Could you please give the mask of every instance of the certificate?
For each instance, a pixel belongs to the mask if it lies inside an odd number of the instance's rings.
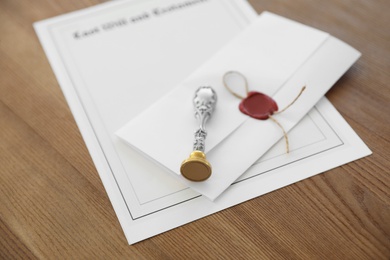
[[[74,116],[128,241],[131,244],[195,220],[340,165],[367,155],[370,151],[325,98],[289,133],[291,140],[305,132],[305,140],[291,147],[291,155],[287,161],[279,152],[284,149],[270,150],[220,196],[213,202],[195,192],[171,176],[166,171],[120,140],[115,132],[179,84],[216,52],[248,26],[257,15],[246,1],[228,0],[185,0],[181,1],[165,0],[154,0],[114,1],[83,10],[39,22],[34,25],[40,40]]]

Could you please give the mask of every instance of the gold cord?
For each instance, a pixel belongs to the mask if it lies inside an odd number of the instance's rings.
[[[303,86],[301,90],[294,100],[288,105],[283,109],[279,111],[274,112],[274,114],[279,114],[283,112],[289,108],[290,106],[294,104],[301,95],[306,88],[306,86]]]
[[[227,83],[226,84],[226,79],[228,75],[236,74],[242,78],[244,80],[245,86],[246,95],[248,95],[249,91],[248,87],[248,83],[246,77],[242,74],[240,72],[234,71],[229,71],[225,73],[223,77],[223,83],[225,87],[231,94],[240,99],[244,99],[246,98],[238,94],[231,90]]]
[[[286,132],[282,126],[273,116],[269,115],[269,118],[279,126],[283,132],[284,137],[286,146],[286,153],[289,153],[289,143],[288,136]]]

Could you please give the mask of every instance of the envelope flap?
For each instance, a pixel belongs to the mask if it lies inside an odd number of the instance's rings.
[[[222,77],[225,72],[233,70],[239,71],[246,75],[250,89],[273,96],[281,109],[296,96],[303,85],[307,85],[308,89],[295,105],[285,113],[277,116],[286,131],[290,130],[315,104],[347,69],[356,61],[361,54],[344,43],[325,33],[279,16],[267,12],[259,16],[252,25],[218,52],[176,88],[130,122],[117,132],[118,136],[152,160],[173,173],[188,186],[212,200],[217,197],[283,136],[281,129],[274,123],[269,120],[263,121],[255,120],[241,113],[238,108],[240,101],[223,86]],[[191,182],[182,177],[179,170],[182,161],[187,158],[191,150],[195,131],[199,125],[194,116],[193,99],[196,88],[205,85],[213,86],[218,96],[218,103],[212,119],[207,124],[206,154],[213,168],[212,176],[204,182]]]
[[[251,25],[242,33],[217,53],[208,61],[171,92],[138,116],[117,132],[118,136],[137,149],[178,175],[181,162],[187,157],[191,151],[193,140],[193,134],[198,125],[194,116],[194,110],[192,102],[195,90],[200,86],[209,85],[216,90],[218,97],[218,104],[212,118],[207,124],[208,135],[206,142],[206,153],[210,151],[242,124],[248,118],[238,110],[238,100],[223,88],[222,76],[226,71],[235,70],[244,72],[250,80],[250,89],[273,95],[320,46],[328,38],[328,34],[270,13],[265,12]]]

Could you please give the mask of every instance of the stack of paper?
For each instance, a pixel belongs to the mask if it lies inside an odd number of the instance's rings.
[[[284,135],[271,120],[262,121],[250,118],[239,111],[237,99],[223,86],[222,77],[227,71],[236,70],[248,76],[252,90],[263,92],[273,97],[281,107],[285,107],[299,92],[302,86],[306,85],[306,91],[288,111],[276,117],[287,131],[297,124],[356,60],[361,55],[357,51],[325,33],[270,13],[264,12],[249,27],[210,59],[173,91],[126,125],[117,133],[125,141],[180,177],[179,165],[189,153],[192,135],[197,122],[193,117],[192,99],[197,88],[204,85],[212,85],[219,96],[219,103],[208,130],[210,135],[207,141],[207,156],[213,166],[213,175],[205,182],[192,182],[181,178],[188,186],[213,200],[227,188]],[[301,140],[291,140],[297,143]]]
[[[325,98],[320,99],[356,60],[360,54],[348,45],[323,32],[270,13],[263,13],[258,17],[245,1],[222,0],[162,1],[117,1],[36,23],[35,28],[70,106],[129,242],[133,243],[244,201],[298,181],[369,154],[370,151]],[[201,85],[212,85],[219,96],[217,108],[208,128],[206,154],[213,167],[213,174],[206,182],[194,183],[181,178],[179,171],[180,164],[191,152],[193,133],[197,125],[193,114],[192,99],[195,89]],[[222,76],[228,70],[236,70],[246,75],[250,89],[265,93],[273,97],[281,108],[289,103],[303,85],[308,87],[295,104],[276,118],[289,132],[291,152],[286,155],[281,130],[270,121],[260,121],[249,118],[238,110],[239,101],[223,88]]]

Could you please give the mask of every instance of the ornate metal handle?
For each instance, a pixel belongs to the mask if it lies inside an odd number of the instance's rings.
[[[207,134],[206,128],[205,127],[207,120],[211,117],[216,105],[217,100],[217,96],[214,90],[210,87],[200,87],[195,93],[194,99],[193,101],[195,109],[195,116],[198,120],[199,124],[199,129],[195,131],[195,137],[193,146],[193,150],[200,151],[204,152],[205,148],[205,141]]]
[[[203,181],[210,177],[212,171],[210,163],[206,159],[206,155],[204,154],[205,146],[205,141],[207,134],[205,126],[207,121],[212,115],[217,101],[217,97],[216,93],[212,88],[207,86],[204,86],[197,89],[193,101],[195,109],[195,116],[198,120],[199,124],[199,129],[195,131],[195,135],[193,147],[193,151],[188,159],[184,160],[181,166],[180,170],[183,176],[188,179],[194,181]]]

